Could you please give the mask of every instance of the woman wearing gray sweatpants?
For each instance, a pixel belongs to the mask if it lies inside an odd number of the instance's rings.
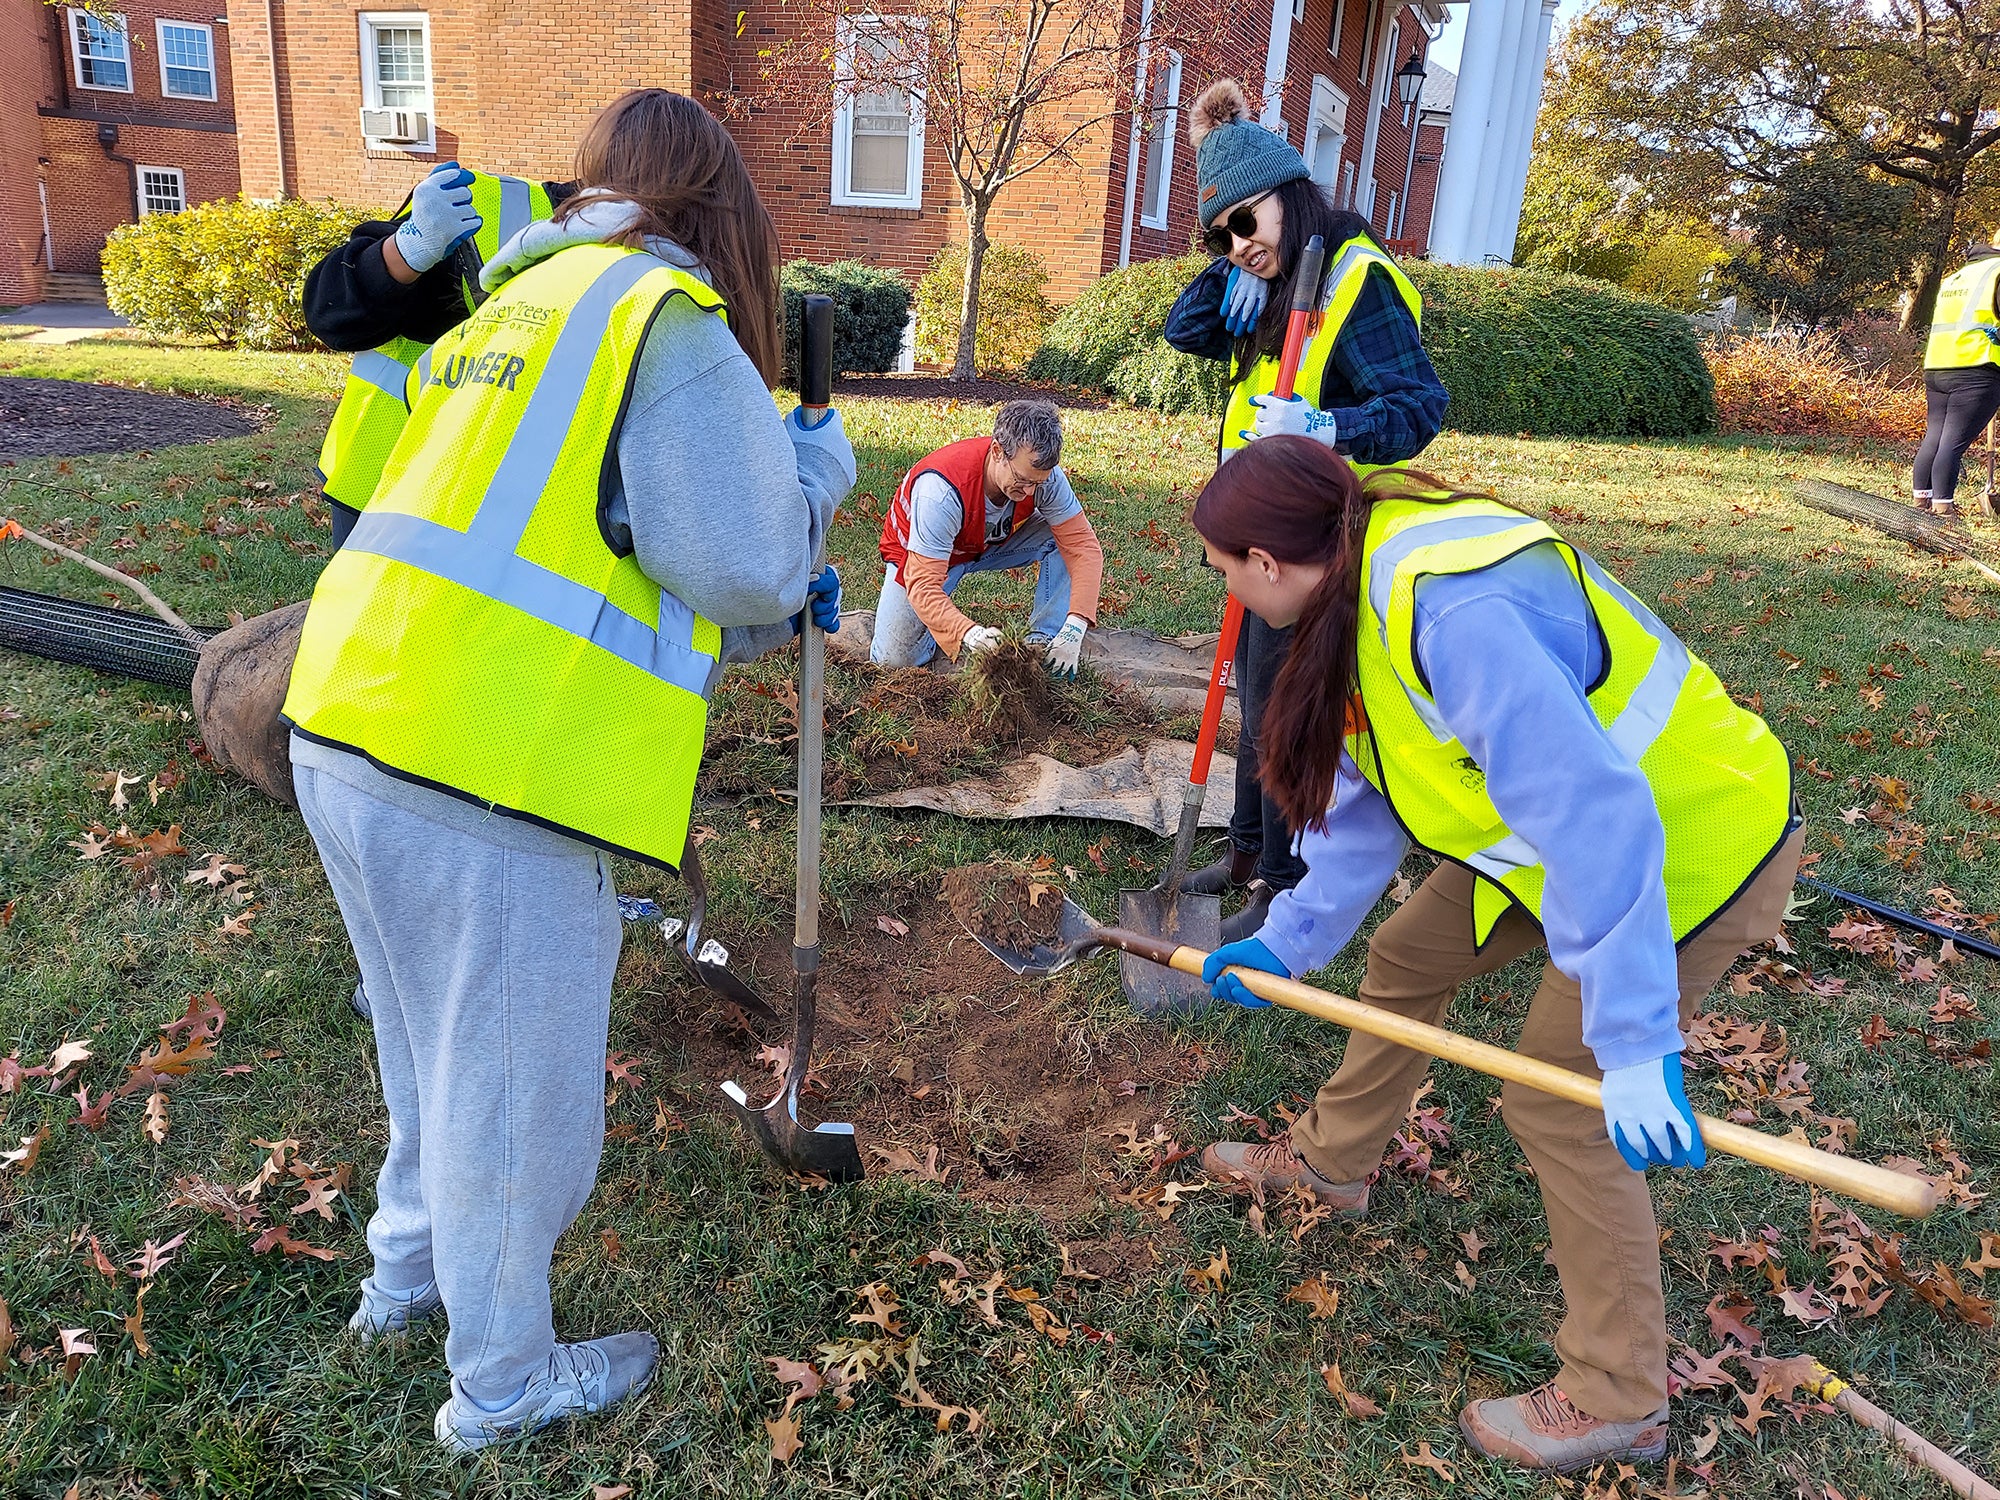
[[[438,1439],[460,1452],[612,1404],[648,1381],[658,1346],[644,1331],[561,1344],[553,1332],[549,1272],[554,1245],[590,1196],[604,1132],[603,1061],[621,931],[607,850],[678,865],[701,742],[701,706],[727,661],[748,659],[792,639],[802,612],[837,627],[838,577],[811,564],[856,468],[836,412],[814,427],[778,415],[770,396],[781,366],[771,224],[732,141],[699,104],[662,90],[637,90],[606,108],[578,147],[579,195],[505,245],[481,277],[493,298],[436,348],[380,488],[315,590],[286,707],[299,801],[341,909],[370,999],[390,1132],[367,1239],[375,1260],[350,1326],[369,1340],[444,1310],[452,1392],[434,1421]]]

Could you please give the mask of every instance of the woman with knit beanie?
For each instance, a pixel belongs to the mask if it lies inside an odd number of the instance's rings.
[[[1197,151],[1197,203],[1206,246],[1216,258],[1178,298],[1164,329],[1167,342],[1184,352],[1231,363],[1232,386],[1218,441],[1219,460],[1258,438],[1284,433],[1311,437],[1345,457],[1360,474],[1415,458],[1438,433],[1448,397],[1421,344],[1419,295],[1360,216],[1334,207],[1288,139],[1256,123],[1240,85],[1227,78],[1207,87],[1193,107],[1188,131]],[[1242,722],[1229,850],[1220,861],[1188,876],[1187,889],[1213,894],[1244,889],[1245,905],[1222,924],[1223,942],[1255,934],[1274,895],[1296,886],[1306,873],[1282,814],[1258,783],[1257,729],[1292,633],[1246,614],[1235,663]],[[1282,402],[1273,395],[1301,252],[1315,234],[1328,249],[1320,290],[1321,326],[1304,351],[1292,399]]]

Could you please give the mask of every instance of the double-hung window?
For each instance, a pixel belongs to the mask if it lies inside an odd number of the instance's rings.
[[[1141,218],[1142,226],[1161,230],[1167,226],[1181,78],[1182,59],[1179,53],[1166,49],[1151,62],[1153,73],[1147,109]]]
[[[179,212],[186,208],[185,178],[181,169],[175,168],[141,166],[137,169],[139,182],[139,210],[141,217]]]
[[[435,150],[435,140],[427,12],[363,12],[359,17],[363,96],[363,130],[368,143],[420,154]]]
[[[207,24],[158,18],[156,27],[163,96],[171,98],[215,101],[217,95],[211,28]]]
[[[859,16],[837,22],[835,68],[836,108],[833,133],[832,201],[835,205],[922,208],[923,111],[920,91],[921,59],[898,58],[898,49],[910,46],[908,23],[899,24],[893,36],[877,17]]]
[[[131,67],[125,17],[121,15],[94,15],[79,9],[69,11],[71,44],[76,85],[83,89],[132,93]]]

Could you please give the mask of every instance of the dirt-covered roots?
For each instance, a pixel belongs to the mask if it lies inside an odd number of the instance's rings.
[[[1058,716],[1058,701],[1044,650],[1012,636],[990,650],[962,658],[961,693],[970,722],[979,732],[1019,741],[1046,732]]]
[[[981,864],[958,867],[943,874],[940,897],[961,922],[977,936],[1014,949],[1053,944],[1059,935],[1065,894],[1061,880],[1048,870],[1032,865],[997,858]]]

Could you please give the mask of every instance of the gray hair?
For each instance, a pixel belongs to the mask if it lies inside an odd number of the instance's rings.
[[[1057,407],[1043,399],[1010,402],[1000,407],[995,418],[993,437],[1007,457],[1011,458],[1025,443],[1032,450],[1035,468],[1052,470],[1060,460],[1063,443],[1061,419]]]

